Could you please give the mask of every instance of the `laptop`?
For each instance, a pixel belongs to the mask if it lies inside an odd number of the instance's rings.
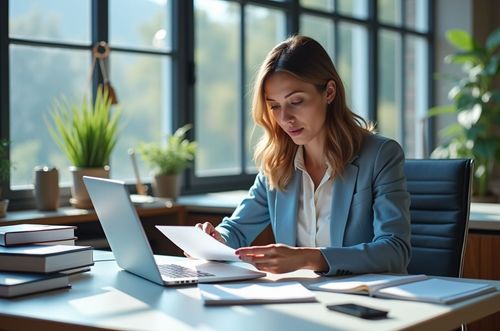
[[[106,179],[84,176],[83,180],[107,239],[116,259],[118,265],[125,270],[158,284],[167,286],[184,284],[217,282],[235,280],[253,279],[265,276],[264,273],[237,266],[227,263],[167,256],[155,257],[124,182]]]

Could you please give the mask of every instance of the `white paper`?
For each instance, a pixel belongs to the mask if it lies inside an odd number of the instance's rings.
[[[241,304],[292,302],[316,302],[314,294],[298,282],[257,283],[247,283],[213,284],[198,284],[202,299],[206,305]]]
[[[176,245],[192,257],[207,260],[232,261],[242,261],[235,255],[235,250],[223,244],[200,229],[193,226],[161,226],[157,225],[156,227],[168,238]]]

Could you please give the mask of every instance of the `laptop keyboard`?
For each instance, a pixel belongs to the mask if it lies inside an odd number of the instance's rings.
[[[158,265],[161,275],[172,278],[185,278],[202,277],[215,276],[213,274],[196,270],[179,265],[173,264],[165,264],[161,265]]]

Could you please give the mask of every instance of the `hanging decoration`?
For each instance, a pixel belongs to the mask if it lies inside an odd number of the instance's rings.
[[[99,63],[99,69],[103,78],[104,88],[108,91],[112,106],[118,104],[118,99],[114,89],[111,84],[108,74],[106,66],[106,60],[109,56],[110,52],[110,48],[105,41],[100,41],[94,45],[92,52],[93,57],[91,71],[91,75],[94,72],[97,60]]]

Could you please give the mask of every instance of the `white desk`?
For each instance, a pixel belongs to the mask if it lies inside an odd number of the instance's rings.
[[[500,310],[500,291],[449,306],[405,301],[377,299],[366,296],[315,292],[319,303],[253,305],[247,306],[205,307],[200,301],[197,288],[193,286],[170,288],[162,287],[119,269],[114,261],[97,262],[90,273],[71,276],[73,288],[53,291],[9,300],[0,298],[0,328],[11,330],[82,330],[99,329],[154,330],[288,330],[443,330],[451,329],[463,323],[469,322]],[[325,304],[347,302],[359,303],[377,308],[389,310],[389,319],[370,321],[330,311],[325,308]],[[318,277],[312,272],[301,271],[292,274],[268,277],[274,280],[293,276],[300,281],[307,282]],[[97,251],[96,259],[103,259],[107,255]],[[500,282],[490,282],[500,289]]]

